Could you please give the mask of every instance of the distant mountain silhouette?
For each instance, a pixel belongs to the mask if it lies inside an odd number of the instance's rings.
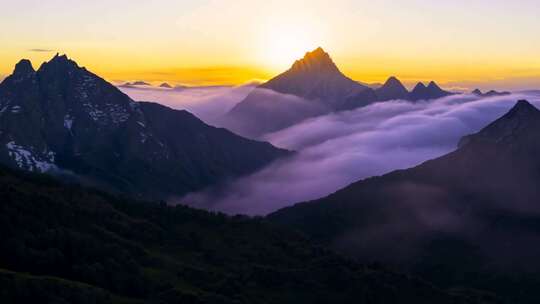
[[[143,81],[137,81],[130,83],[126,83],[127,85],[140,86],[151,86],[151,84]]]
[[[172,86],[167,83],[163,83],[159,85],[159,87],[164,88],[172,88]]]
[[[478,89],[476,89],[472,91],[471,94],[476,95],[482,97],[491,97],[502,96],[506,96],[512,94],[509,92],[500,92],[493,90],[487,91],[489,92],[484,93],[480,90]]]
[[[63,56],[56,55],[52,60],[43,64],[36,73],[27,59],[17,63],[13,74],[0,83],[0,162],[14,168],[37,172],[50,172],[112,190],[146,197],[161,198],[193,191],[232,177],[250,173],[282,156],[288,155],[287,151],[275,148],[269,144],[245,139],[233,134],[227,130],[210,127],[186,111],[178,111],[155,104],[135,102],[112,85]]]
[[[384,101],[400,99],[403,100],[407,100],[409,95],[408,91],[402,83],[395,77],[390,77],[382,86],[375,90],[376,95],[378,101]]]
[[[342,74],[330,57],[322,48],[318,48],[313,51],[308,53],[301,59],[296,61],[290,69],[260,86],[262,88],[270,89],[280,93],[293,95],[310,100],[320,100],[334,109],[339,109],[344,99],[368,88]]]
[[[183,85],[175,85],[173,89],[176,90],[184,90],[190,87]]]
[[[133,82],[127,82],[121,85],[120,86],[120,87],[129,88],[141,86],[151,86],[151,84],[143,81],[137,81]]]
[[[430,100],[453,94],[443,90],[432,81],[427,88],[421,83],[410,94],[396,77],[390,77],[384,85],[368,85],[350,79],[341,72],[328,54],[321,48],[317,48],[298,60],[285,72],[262,84],[224,116],[218,124],[226,127],[241,135],[253,138],[258,138],[265,134],[289,127],[307,118],[338,111],[351,110],[369,105],[376,102],[398,99],[411,101]]]
[[[540,245],[536,242],[540,235],[540,157],[540,111],[526,101],[519,101],[509,112],[477,133],[463,138],[456,151],[411,169],[397,171],[357,182],[327,197],[280,210],[269,216],[270,220],[298,229],[315,239],[363,260],[391,263],[403,270],[422,276],[443,288],[459,287],[488,289],[504,296],[508,303],[539,303],[540,295],[537,283],[540,279]]]
[[[446,91],[442,90],[434,81],[431,81],[427,87],[422,82],[418,83],[410,93],[407,99],[411,101],[428,100],[440,98],[452,95],[453,93]]]
[[[233,108],[224,118],[222,124],[240,134],[250,137],[255,137],[290,126],[304,119],[334,111],[345,110],[363,106],[376,101],[376,97],[373,90],[343,75],[327,53],[322,48],[318,48],[313,51],[306,53],[304,57],[296,61],[290,69],[261,85]]]

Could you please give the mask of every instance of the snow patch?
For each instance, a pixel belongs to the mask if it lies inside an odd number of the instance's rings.
[[[96,105],[89,103],[82,104],[85,108],[88,114],[91,118],[91,119],[95,121],[99,121],[103,119],[105,117],[105,113],[99,109]]]
[[[22,109],[21,106],[15,105],[17,106],[13,106],[11,109],[11,113],[12,113],[16,114],[21,112]]]
[[[143,143],[143,144],[147,141],[148,137],[148,135],[142,132],[140,133],[141,139],[141,143]]]
[[[121,105],[117,104],[107,103],[102,106],[90,103],[86,103],[82,105],[84,106],[91,119],[101,124],[105,125],[111,123],[120,124],[126,121],[130,118],[130,114],[128,109]]]
[[[39,172],[44,173],[57,168],[58,167],[54,164],[55,160],[55,156],[54,152],[50,151],[44,151],[40,157],[38,157],[32,152],[33,148],[26,148],[20,145],[18,145],[13,141],[6,143],[9,156],[14,160],[16,164],[20,169],[24,169],[33,172]]]

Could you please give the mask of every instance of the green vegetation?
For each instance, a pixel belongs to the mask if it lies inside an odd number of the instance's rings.
[[[389,272],[379,268],[360,265],[312,244],[299,234],[268,224],[262,219],[253,219],[240,216],[233,217],[196,210],[181,206],[171,207],[164,204],[138,202],[79,187],[60,184],[44,176],[33,176],[0,168],[0,299],[2,303],[247,303],[477,303],[484,302],[469,296],[451,295],[420,280]]]

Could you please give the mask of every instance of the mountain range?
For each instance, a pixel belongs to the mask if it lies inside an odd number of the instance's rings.
[[[471,93],[480,97],[488,97],[505,96],[509,95],[512,93],[504,91],[502,92],[501,92],[493,90],[483,93],[480,89],[476,89],[471,92]]]
[[[62,177],[109,190],[138,196],[161,199],[194,191],[233,177],[253,172],[290,152],[276,148],[267,143],[250,140],[238,136],[224,129],[215,128],[205,124],[190,113],[171,109],[158,104],[134,101],[111,84],[64,56],[56,55],[53,59],[45,63],[35,72],[29,60],[21,60],[16,66],[12,75],[6,78],[0,85],[0,163],[16,168],[36,172],[48,172]]]
[[[136,81],[132,82],[127,82],[119,86],[122,87],[127,88],[140,87],[151,86],[151,84],[143,81]]]
[[[527,101],[521,100],[509,112],[477,133],[461,138],[456,151],[407,170],[400,170],[378,177],[369,178],[355,183],[324,198],[299,204],[278,211],[268,217],[272,221],[299,230],[312,238],[363,261],[378,261],[426,279],[443,288],[467,287],[490,290],[504,297],[506,303],[539,303],[540,295],[537,287],[540,282],[540,246],[538,242],[540,233],[540,159],[540,111]]]
[[[401,82],[395,77],[390,77],[383,86],[374,89],[349,78],[342,73],[333,61],[328,53],[321,48],[317,48],[298,60],[285,72],[260,85],[250,94],[233,108],[223,118],[219,123],[238,134],[252,138],[258,138],[267,133],[273,132],[293,125],[307,118],[338,111],[350,110],[366,106],[375,102],[399,99],[412,101],[429,100],[451,95],[452,93],[442,90],[435,82],[431,82],[427,87],[420,83],[412,92],[408,92]]]

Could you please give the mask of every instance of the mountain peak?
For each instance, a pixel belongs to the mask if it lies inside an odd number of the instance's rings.
[[[14,76],[25,76],[34,73],[35,71],[30,60],[26,59],[21,59],[15,66],[13,73]]]
[[[322,47],[319,47],[314,50],[310,52],[307,52],[307,54],[318,55],[322,55],[327,54]]]
[[[514,106],[506,115],[508,117],[513,117],[517,116],[522,117],[526,115],[536,115],[540,113],[540,110],[526,100],[519,100]]]
[[[527,101],[525,100],[519,100],[507,113],[477,133],[463,137],[460,141],[458,145],[460,148],[474,141],[482,141],[496,143],[511,143],[520,138],[528,136],[531,134],[536,134],[540,128],[540,110]],[[520,145],[513,145],[519,147]]]
[[[260,86],[260,88],[270,89],[277,92],[294,95],[303,98],[311,100],[322,100],[334,106],[343,102],[345,97],[354,95],[368,88],[352,80],[341,73],[338,68],[332,60],[329,54],[320,47],[312,51],[307,52],[303,58],[296,61],[291,68]]]
[[[48,62],[51,63],[60,63],[64,64],[73,63],[77,64],[74,61],[70,60],[66,54],[61,55],[58,53]]]
[[[424,100],[431,100],[441,98],[447,96],[454,94],[453,93],[442,90],[434,81],[430,81],[427,87],[421,82],[418,83],[410,94],[409,99],[413,101]]]
[[[340,73],[339,70],[333,61],[328,53],[324,51],[321,47],[319,47],[311,52],[307,52],[303,58],[296,61],[291,68],[291,71],[302,72],[307,72]]]
[[[413,91],[422,90],[420,89],[424,89],[428,88],[423,84],[425,83],[420,82],[414,87]]]
[[[401,82],[397,77],[393,76],[392,76],[387,79],[388,80],[384,83],[383,87],[388,86],[403,86]]]
[[[403,85],[400,80],[393,76],[391,76],[381,87],[375,90],[377,96],[379,101],[384,101],[402,99],[406,99],[409,93]]]
[[[435,81],[431,81],[427,87],[427,88],[441,90],[441,89]]]
[[[66,68],[74,68],[78,69],[79,67],[76,62],[68,58],[67,55],[60,55],[58,52],[50,61],[46,62],[45,62],[41,65],[40,70],[50,67],[61,68],[59,67]]]

